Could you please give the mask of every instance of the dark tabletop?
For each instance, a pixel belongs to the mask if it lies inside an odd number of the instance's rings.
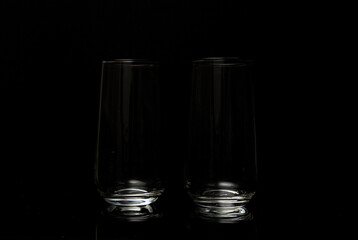
[[[66,199],[59,197],[42,201],[38,198],[24,202],[20,202],[2,205],[2,221],[0,235],[1,239],[149,239],[166,239],[176,237],[183,239],[222,239],[234,237],[238,239],[292,239],[333,237],[339,239],[350,236],[354,226],[351,214],[346,212],[346,208],[339,205],[330,206],[325,203],[319,203],[315,200],[306,203],[283,196],[279,199],[273,200],[274,195],[263,196],[258,193],[251,206],[253,217],[245,220],[225,218],[204,218],[196,213],[195,208],[188,197],[181,191],[174,193],[165,194],[154,205],[155,209],[151,215],[141,216],[108,216],[102,211],[105,207],[102,201],[97,196],[77,196]]]
[[[353,78],[346,73],[345,58],[337,55],[346,44],[331,41],[336,26],[337,10],[326,11],[334,20],[321,15],[321,5],[317,9],[311,4],[277,6],[273,3],[257,6],[249,1],[214,0],[206,1],[143,1],[4,1],[0,3],[1,33],[1,60],[0,107],[1,113],[0,192],[0,239],[159,239],[225,239],[233,236],[237,239],[323,239],[328,236],[343,240],[355,230],[354,195],[355,158],[348,151],[357,148],[350,139],[355,138],[350,123],[356,108],[350,96],[356,95],[345,80]],[[182,164],[187,155],[188,110],[192,58],[235,56],[254,61],[254,74],[259,180],[260,185],[252,205],[253,217],[252,221],[230,222],[199,218],[183,189]],[[96,145],[99,93],[102,60],[113,58],[148,58],[158,60],[161,64],[162,162],[167,166],[168,186],[163,197],[158,203],[158,213],[161,217],[142,222],[109,218],[101,215],[102,203],[93,187],[93,165]]]

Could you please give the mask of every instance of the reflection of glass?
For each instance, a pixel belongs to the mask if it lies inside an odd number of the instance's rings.
[[[186,187],[194,202],[198,207],[197,212],[206,217],[231,218],[240,218],[250,215],[247,206],[256,191],[256,166],[255,131],[252,89],[250,78],[250,64],[235,58],[205,58],[193,62],[193,79],[191,93],[189,160],[186,165]]]
[[[119,220],[122,220],[130,222],[140,222],[159,218],[163,215],[162,214],[153,203],[149,205],[141,206],[123,206],[109,205],[106,210],[105,216],[109,216],[115,218]]]
[[[96,222],[95,231],[95,240],[124,239],[136,239],[140,240],[157,239],[167,239],[167,232],[162,230],[166,227],[164,227],[160,219],[153,219],[149,221],[130,221],[129,222],[127,218],[126,221],[121,221],[124,219],[102,217],[98,217]]]
[[[197,217],[207,222],[224,223],[233,223],[241,221],[249,221],[253,219],[253,217],[252,213],[247,211],[247,210],[244,206],[238,208],[237,206],[225,208],[221,207],[205,207],[197,206],[194,213]]]
[[[103,61],[99,118],[98,139],[95,168],[95,180],[98,190],[105,201],[114,206],[107,208],[112,213],[121,213],[125,215],[138,214],[148,211],[150,212],[148,205],[156,201],[163,191],[160,167],[159,130],[160,126],[159,115],[159,81],[157,73],[157,65],[153,62],[144,60],[126,59],[118,59],[120,60]]]
[[[190,218],[188,222],[186,223],[187,227],[186,237],[182,239],[231,239],[250,240],[254,240],[259,239],[259,229],[258,224],[255,220],[249,221],[236,221],[233,219],[224,219],[209,217],[207,218]]]

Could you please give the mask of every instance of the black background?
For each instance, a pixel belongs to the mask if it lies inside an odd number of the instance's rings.
[[[256,116],[260,187],[257,199],[256,235],[263,239],[269,236],[309,236],[312,232],[340,236],[346,233],[348,218],[352,213],[348,203],[352,196],[350,187],[352,166],[346,129],[352,112],[346,104],[350,102],[345,61],[340,61],[340,53],[346,50],[343,41],[334,41],[333,36],[345,39],[344,29],[335,25],[339,10],[330,9],[332,14],[325,15],[325,6],[260,4],[249,1],[179,1],[175,0],[89,1],[1,1],[1,130],[2,141],[1,164],[1,213],[4,220],[0,235],[26,238],[30,236],[73,239],[78,238],[93,239],[99,200],[93,185],[93,166],[96,137],[101,61],[114,58],[148,58],[157,60],[161,64],[162,154],[169,178],[163,217],[166,225],[155,225],[158,231],[164,227],[173,230],[170,235],[196,236],[208,227],[203,223],[191,224],[185,213],[190,208],[182,188],[182,163],[186,156],[190,76],[190,61],[197,57],[220,56],[235,56],[254,61],[254,82],[256,90]],[[224,228],[220,225],[210,225],[213,234],[204,236],[219,237],[223,231],[236,232],[241,226]],[[123,238],[141,239],[144,235],[134,236],[129,230],[152,228],[151,225],[128,226],[123,223],[122,228],[128,229]]]

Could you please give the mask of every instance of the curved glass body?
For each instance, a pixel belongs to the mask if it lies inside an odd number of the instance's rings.
[[[199,208],[199,212],[207,216],[230,217],[244,216],[248,214],[246,206],[255,194],[257,181],[256,162],[255,129],[253,101],[250,64],[235,58],[207,58],[193,61],[190,118],[189,158],[186,165],[186,187],[190,195]]]
[[[95,166],[95,182],[98,190],[105,201],[112,205],[132,207],[148,205],[157,200],[163,191],[163,187],[160,166],[160,140],[159,83],[156,63],[144,60],[128,59],[117,59],[119,60],[103,61],[102,68],[102,74],[97,147]]]

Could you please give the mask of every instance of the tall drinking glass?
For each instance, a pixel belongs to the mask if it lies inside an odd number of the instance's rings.
[[[124,211],[141,211],[152,208],[146,207],[156,201],[164,190],[160,159],[160,120],[159,97],[159,81],[157,71],[158,65],[151,61],[135,59],[120,59],[102,62],[102,73],[97,148],[95,166],[95,182],[98,190],[105,201],[114,206],[126,207]]]
[[[186,165],[186,188],[197,207],[198,212],[205,217],[235,217],[248,216],[249,212],[247,206],[255,193],[257,184],[255,132],[255,128],[250,64],[237,58],[205,58],[193,61],[191,98],[190,121],[189,159]]]

